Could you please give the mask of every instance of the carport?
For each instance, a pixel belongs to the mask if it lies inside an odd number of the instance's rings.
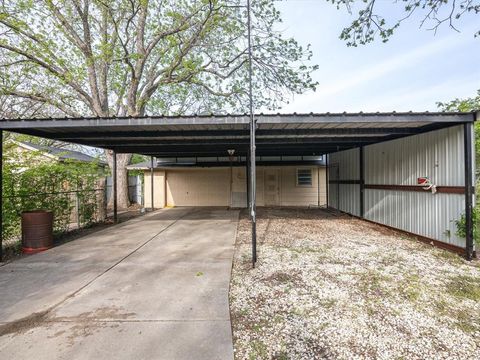
[[[474,197],[473,125],[476,113],[393,113],[260,114],[255,116],[256,130],[256,156],[290,159],[328,154],[328,206],[341,211],[413,234],[419,238],[456,251],[462,251],[470,260],[474,254],[472,209]],[[250,117],[246,115],[212,115],[87,118],[10,119],[1,121],[0,129],[9,131],[106,149],[112,151],[114,162],[118,153],[137,153],[153,157],[198,158],[203,157],[223,159],[234,156],[235,163],[255,168],[255,157],[250,157]],[[465,213],[466,239],[461,239],[455,234],[453,222],[458,219]],[[247,187],[250,208],[255,206],[252,185]],[[114,199],[116,194],[116,171],[114,175]],[[114,200],[114,214],[116,220],[117,208]],[[257,235],[252,227],[252,241]],[[253,248],[254,260],[256,251],[254,241]],[[249,184],[256,184],[251,178]]]

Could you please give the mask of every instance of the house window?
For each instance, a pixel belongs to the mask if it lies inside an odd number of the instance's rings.
[[[296,185],[299,186],[312,186],[312,169],[297,169],[296,178]]]

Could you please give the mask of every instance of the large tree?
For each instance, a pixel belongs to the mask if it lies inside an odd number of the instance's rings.
[[[245,111],[246,98],[245,84],[247,79],[246,2],[242,0],[115,0],[3,0],[0,6],[0,96],[6,100],[11,114],[26,114],[18,108],[28,103],[34,116],[37,106],[43,114],[69,116],[140,116],[150,114],[170,114],[206,112]],[[273,26],[281,20],[272,0],[253,0],[254,86],[256,108],[277,108],[293,93],[300,93],[316,87],[309,74],[316,68],[303,64],[311,55],[309,48],[303,48],[293,39],[283,37]],[[118,155],[119,206],[128,206],[126,166],[132,155]]]
[[[349,26],[343,29],[340,38],[346,41],[348,46],[354,46],[363,45],[373,41],[379,36],[384,43],[393,35],[395,30],[405,21],[413,17],[414,15],[420,18],[419,26],[436,32],[440,26],[445,25],[458,32],[458,25],[462,18],[467,14],[480,14],[480,0],[399,0],[401,1],[391,0],[391,5],[389,6],[388,2],[376,0],[326,0],[338,6],[336,8],[346,7],[349,12],[356,12],[357,14],[355,18]],[[395,10],[399,7],[403,14],[396,18],[391,14],[398,14],[398,11],[391,11],[387,16],[387,10]],[[480,27],[475,31],[475,37],[480,35]]]

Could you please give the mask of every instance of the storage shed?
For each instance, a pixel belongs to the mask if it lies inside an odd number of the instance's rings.
[[[474,156],[473,124],[476,118],[476,113],[409,113],[272,114],[255,116],[256,156],[312,156],[327,155],[328,190],[327,203],[330,207],[359,217],[414,234],[438,245],[462,252],[470,259],[474,253],[473,228],[474,177]],[[193,115],[172,117],[163,116],[110,118],[17,119],[0,121],[0,129],[108,149],[115,153],[138,153],[154,157],[176,157],[180,158],[228,156],[232,150],[238,156],[248,157],[250,146],[249,115]],[[455,222],[464,214],[466,237],[461,239],[456,233]],[[241,160],[239,165],[256,167],[255,158],[249,163]],[[155,193],[155,183],[150,187]]]

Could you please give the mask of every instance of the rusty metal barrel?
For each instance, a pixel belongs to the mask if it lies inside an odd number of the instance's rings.
[[[52,211],[38,210],[26,211],[21,213],[22,239],[22,249],[23,253],[31,254],[47,250],[53,246],[53,215]]]

